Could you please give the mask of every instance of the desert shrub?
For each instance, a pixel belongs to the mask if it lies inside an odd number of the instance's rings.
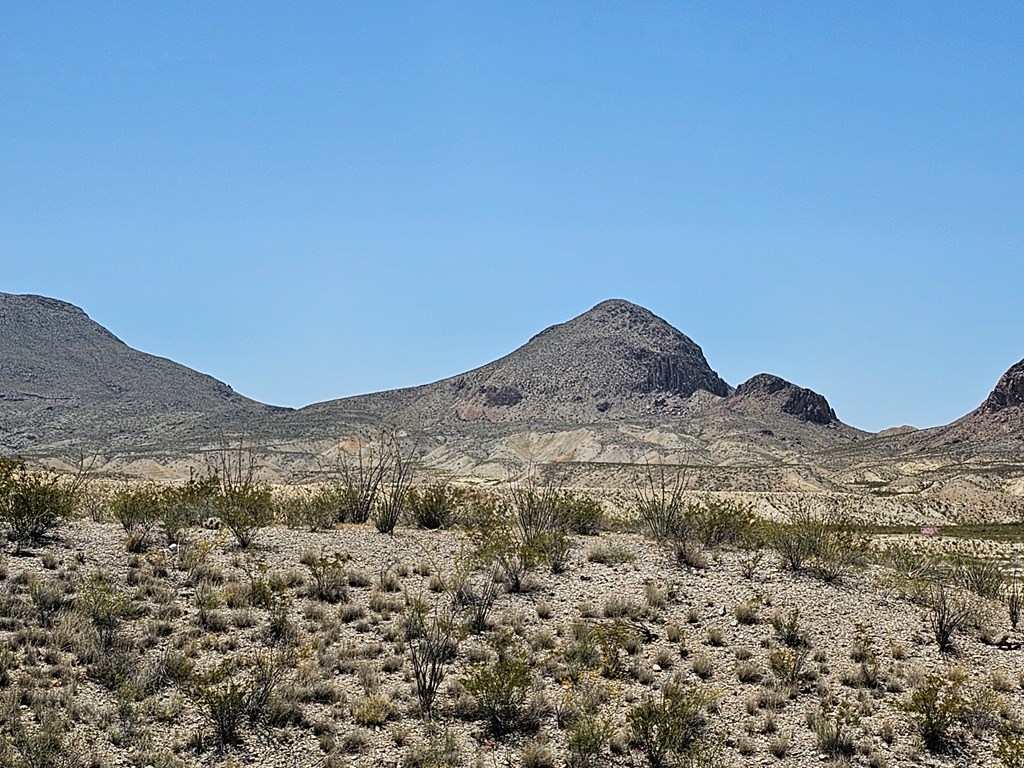
[[[413,522],[417,527],[430,530],[450,528],[455,522],[458,509],[464,496],[461,490],[445,482],[434,482],[421,491],[415,488],[410,489],[408,497],[408,506]]]
[[[777,639],[785,645],[792,648],[805,647],[810,645],[809,639],[806,633],[800,626],[800,614],[799,609],[793,609],[788,614],[784,614],[780,611],[775,612],[770,620],[776,635]]]
[[[10,711],[1,713],[9,735],[7,739],[0,738],[0,761],[11,768],[77,768],[83,757],[70,745],[68,737],[68,723],[51,705],[39,704],[31,714],[36,722],[29,724],[18,706],[4,708]]]
[[[764,672],[762,668],[755,662],[749,661],[739,661],[735,667],[735,672],[738,680],[743,683],[754,683],[759,682],[763,678]]]
[[[644,474],[634,479],[633,505],[637,516],[649,535],[658,542],[667,543],[683,533],[686,527],[684,493],[687,479],[681,471],[668,472],[664,464],[654,465],[646,464]]]
[[[780,685],[786,688],[795,689],[805,680],[808,674],[808,668],[807,663],[811,653],[807,647],[780,647],[770,650],[768,659],[770,670]]]
[[[1024,590],[1022,590],[1021,579],[1020,575],[1014,573],[1008,577],[1007,581],[1004,588],[1003,600],[1006,607],[1009,621],[1013,630],[1017,630],[1019,624],[1021,612],[1022,602],[1024,602]]]
[[[566,728],[566,747],[567,751],[566,768],[589,768],[598,765],[615,731],[609,718],[598,711],[584,711],[578,712]]]
[[[322,549],[316,550],[311,549],[304,552],[300,559],[300,563],[306,567],[312,579],[311,595],[317,599],[330,603],[345,602],[348,598],[348,574],[345,564],[350,557],[345,553],[337,552],[327,555]]]
[[[1024,737],[1018,727],[1013,727],[1007,724],[999,728],[998,739],[995,754],[1002,764],[1003,768],[1024,768]]]
[[[68,600],[68,590],[67,585],[55,579],[48,579],[32,576],[27,585],[27,591],[35,612],[36,619],[41,626],[47,627],[52,625],[55,619],[67,604]]]
[[[21,459],[0,458],[0,521],[8,526],[8,537],[15,542],[19,551],[24,544],[38,544],[59,525],[71,516],[84,487],[85,477],[81,474],[72,479],[67,479],[46,470],[29,468]]]
[[[580,680],[589,671],[598,669],[601,664],[603,652],[601,639],[593,622],[575,621],[570,628],[570,637],[561,650],[562,658],[566,665],[569,678],[574,681]]]
[[[749,625],[754,625],[760,622],[760,606],[758,601],[754,600],[749,600],[744,602],[735,604],[733,611],[738,624]]]
[[[477,496],[472,502],[469,526],[469,536],[474,545],[473,559],[486,569],[494,569],[499,573],[512,592],[522,592],[525,576],[542,560],[542,554],[524,536],[522,529],[513,522],[511,509],[505,501],[493,497]]]
[[[853,729],[859,724],[860,718],[855,705],[846,700],[834,701],[826,699],[821,705],[814,717],[814,729],[817,747],[822,753],[834,757],[850,757],[855,750]]]
[[[589,536],[598,534],[604,523],[604,510],[600,502],[593,498],[586,495],[567,491],[562,491],[556,495],[555,501],[558,516],[565,529],[572,533]]]
[[[994,601],[1000,599],[1006,579],[1006,574],[1003,564],[994,559],[985,557],[975,557],[963,554],[958,554],[951,557],[950,568],[952,580],[961,587],[981,597]]]
[[[292,489],[288,496],[280,501],[279,510],[285,524],[292,528],[304,528],[312,532],[329,529],[343,516],[346,500],[344,488],[336,484],[326,484],[313,488],[304,488]]]
[[[213,501],[220,489],[220,479],[216,473],[198,474],[191,469],[189,480],[182,484],[166,488],[162,491],[162,503],[160,507],[160,522],[165,538],[172,543],[183,543],[186,529],[214,515]]]
[[[296,662],[296,655],[290,648],[258,653],[253,657],[244,659],[232,658],[226,660],[204,675],[193,673],[189,688],[190,692],[197,701],[207,722],[212,728],[220,751],[239,742],[241,735],[241,727],[245,721],[258,723],[264,720],[270,700]]]
[[[671,765],[685,765],[705,748],[706,710],[712,699],[705,691],[695,686],[690,686],[678,681],[673,681],[666,686],[658,696],[646,695],[640,703],[628,711],[627,718],[634,738],[652,768],[660,768]]]
[[[128,537],[126,548],[131,552],[142,552],[148,547],[150,534],[160,519],[163,500],[160,490],[149,484],[120,487],[112,493],[109,502],[111,515],[121,525]]]
[[[401,768],[447,768],[460,764],[460,754],[457,737],[452,730],[429,730],[427,740],[411,747],[403,757],[401,763]]]
[[[387,440],[385,449],[389,455],[383,483],[386,487],[377,497],[377,502],[371,512],[376,529],[381,533],[392,534],[403,514],[408,501],[415,465],[414,450],[405,450],[395,434]]]
[[[393,716],[391,701],[381,693],[374,693],[361,698],[352,708],[352,714],[354,722],[359,725],[368,726],[382,726]]]
[[[417,697],[423,714],[429,717],[433,711],[433,704],[438,690],[446,675],[447,666],[455,656],[458,646],[457,622],[452,612],[439,612],[436,608],[429,613],[423,604],[410,600],[404,618],[405,641],[412,665]]]
[[[75,599],[75,610],[90,621],[97,631],[101,649],[105,651],[111,649],[114,645],[118,629],[122,621],[131,614],[131,603],[126,593],[115,585],[109,574],[101,571],[92,574],[86,578]]]
[[[635,551],[623,542],[602,540],[596,543],[588,549],[587,554],[588,561],[611,566],[634,561],[636,557]]]
[[[874,646],[874,641],[868,632],[867,625],[858,622],[855,626],[855,633],[851,647],[850,658],[858,665],[854,673],[849,676],[849,682],[857,686],[867,688],[877,688],[881,682],[881,671],[877,653]]]
[[[578,509],[582,503],[579,498],[561,489],[554,483],[538,484],[531,479],[519,484],[512,484],[507,494],[506,505],[514,523],[512,536],[525,556],[538,563],[545,562],[554,573],[565,571],[572,542],[567,532],[587,525]]]
[[[479,634],[487,628],[490,612],[499,593],[497,577],[498,566],[494,565],[478,574],[462,567],[453,576],[448,587],[453,603],[464,612],[466,628],[473,634]]]
[[[953,650],[953,636],[965,626],[974,614],[972,603],[965,596],[950,589],[943,582],[933,584],[928,593],[927,619],[940,650],[946,652]]]
[[[491,639],[491,647],[497,657],[493,662],[474,665],[461,680],[463,687],[474,697],[479,715],[484,718],[491,733],[499,735],[518,730],[524,722],[527,698],[532,685],[531,664],[529,653],[511,633],[502,630]]]
[[[870,540],[857,529],[845,515],[834,510],[822,516],[816,515],[801,503],[791,513],[789,522],[774,526],[770,539],[772,545],[779,553],[785,566],[796,572],[807,569],[827,582],[840,579],[852,568],[866,562]]]
[[[378,500],[381,487],[390,471],[393,459],[392,446],[392,436],[382,433],[376,441],[360,445],[355,455],[345,454],[340,466],[340,497],[343,503],[339,522],[346,521],[362,524],[370,519]]]
[[[914,690],[904,707],[919,730],[925,747],[934,752],[945,751],[951,747],[954,729],[965,722],[970,717],[971,707],[966,692],[966,676],[961,670],[953,670],[948,672],[929,675],[922,684]]]
[[[908,583],[917,582],[923,579],[933,579],[937,574],[939,567],[939,563],[933,555],[915,544],[893,542],[888,544],[882,553],[880,559],[883,564],[892,569],[899,581]]]
[[[234,536],[239,546],[244,549],[251,546],[259,530],[273,522],[274,516],[273,496],[269,487],[261,483],[255,482],[226,487],[214,499],[214,508],[218,517]]]
[[[691,506],[689,514],[693,517],[697,532],[705,548],[725,546],[741,547],[752,546],[758,537],[759,519],[748,506],[727,500],[711,499]]]

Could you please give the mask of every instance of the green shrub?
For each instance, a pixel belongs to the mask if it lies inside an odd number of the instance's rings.
[[[312,532],[329,529],[337,522],[344,518],[347,501],[344,488],[339,485],[328,484],[314,488],[306,488],[294,489],[291,494],[280,502],[280,511],[286,525],[293,528],[304,528]]]
[[[311,595],[317,599],[330,603],[346,602],[348,598],[348,574],[345,565],[349,558],[347,554],[336,552],[329,556],[321,550],[307,550],[302,556],[300,562],[308,569],[313,580]]]
[[[117,489],[111,496],[109,502],[111,514],[116,521],[120,523],[128,536],[127,549],[131,552],[142,552],[148,547],[150,534],[160,518],[163,499],[159,490],[151,485],[147,484],[139,486],[128,486]]]
[[[478,496],[473,500],[469,525],[469,536],[474,545],[473,557],[476,562],[488,569],[495,568],[513,593],[522,591],[525,577],[542,560],[542,553],[533,547],[524,535],[522,529],[513,522],[512,511],[506,502],[492,497]]]
[[[221,485],[219,476],[215,473],[197,474],[194,470],[190,470],[190,476],[188,481],[180,485],[165,488],[163,492],[163,503],[161,507],[161,523],[165,537],[172,543],[182,543],[185,530],[216,514],[214,507],[214,499],[218,495]]]
[[[0,521],[7,525],[9,538],[16,542],[17,550],[26,544],[38,544],[60,524],[71,517],[83,488],[85,476],[79,475],[70,480],[45,470],[28,468],[23,460],[18,459],[0,458]]]
[[[914,690],[904,707],[920,731],[925,747],[934,752],[944,751],[952,746],[952,738],[954,729],[965,722],[971,713],[970,703],[966,695],[966,676],[961,670],[953,670],[947,673],[937,673],[928,676],[922,685]]]
[[[445,482],[434,482],[421,491],[414,488],[409,491],[408,506],[414,524],[420,528],[431,530],[450,528],[455,522],[457,511],[464,495],[461,490]]]
[[[190,689],[208,723],[212,728],[220,750],[238,743],[241,737],[241,727],[246,720],[252,723],[264,721],[270,700],[296,662],[296,655],[290,648],[258,653],[253,657],[241,659],[235,658],[226,660],[205,675],[193,674]]]
[[[652,768],[661,768],[672,765],[685,765],[705,749],[706,710],[712,698],[701,688],[673,680],[658,696],[646,695],[640,703],[628,711],[627,718],[635,740]]]
[[[604,509],[599,501],[583,494],[564,491],[557,494],[555,500],[558,516],[564,529],[572,533],[589,536],[598,534],[604,523]]]
[[[843,513],[833,511],[819,517],[802,504],[798,504],[787,523],[774,525],[769,536],[772,545],[781,555],[784,566],[796,572],[807,569],[826,581],[835,581],[843,577],[853,568],[867,561],[869,539],[857,529]]]
[[[529,653],[510,632],[502,631],[492,638],[491,647],[498,657],[493,662],[475,665],[461,681],[464,687],[475,699],[479,715],[484,718],[491,733],[500,735],[520,729],[524,721],[526,703],[532,684],[531,664]]]
[[[106,572],[96,572],[86,578],[75,600],[75,609],[89,620],[98,632],[101,650],[107,651],[113,648],[120,623],[131,614],[131,605],[127,594],[116,586]]]
[[[566,729],[566,746],[568,754],[566,761],[566,768],[589,768],[598,765],[614,733],[614,729],[609,718],[596,711],[583,711],[571,720]]]
[[[251,546],[260,529],[272,523],[274,518],[274,507],[273,498],[270,488],[260,483],[247,483],[225,487],[213,500],[213,507],[220,520],[233,534],[239,546],[244,549]]]

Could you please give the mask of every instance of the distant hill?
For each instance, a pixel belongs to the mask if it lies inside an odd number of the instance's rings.
[[[171,361],[133,350],[72,304],[45,297],[0,293],[0,444],[9,451],[33,454],[47,447],[76,446],[104,452],[200,441],[228,429],[239,429],[277,410],[239,395],[226,384]]]
[[[232,435],[245,434],[260,445],[262,470],[275,479],[310,477],[384,430],[401,429],[418,448],[421,471],[498,481],[528,464],[558,464],[580,486],[628,488],[639,466],[654,461],[687,466],[697,487],[714,492],[818,494],[834,505],[879,519],[924,521],[1024,513],[1024,360],[1009,369],[979,408],[949,426],[920,430],[901,428],[872,435],[843,424],[825,396],[770,374],[760,374],[733,388],[714,371],[697,343],[646,309],[622,300],[608,300],[575,318],[542,331],[519,348],[487,365],[427,385],[329,401],[297,410],[275,408],[244,398],[224,383],[173,362],[131,349],[73,305],[43,297],[0,294],[0,452],[71,459],[80,452],[101,454],[105,470],[161,477],[186,476],[190,466],[202,466],[204,453]]]
[[[1001,377],[985,401],[976,409],[948,426],[937,428],[928,437],[928,445],[953,445],[965,443],[978,444],[984,443],[1003,444],[1024,452],[1024,359],[1009,368]]]
[[[303,408],[295,417],[300,421],[323,422],[354,413],[370,414],[389,422],[426,426],[467,422],[482,422],[518,424],[591,423],[670,414],[698,391],[720,396],[728,395],[732,389],[710,368],[699,345],[645,308],[620,300],[608,300],[570,321],[545,329],[515,351],[480,368],[427,385],[331,401]]]

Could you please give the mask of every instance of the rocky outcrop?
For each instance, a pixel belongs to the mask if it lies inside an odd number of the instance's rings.
[[[1008,408],[1024,406],[1024,360],[1021,360],[1009,369],[1000,379],[996,386],[982,405],[980,409],[986,413],[996,413]]]
[[[763,373],[757,375],[740,385],[726,401],[727,406],[743,411],[758,409],[777,411],[807,422],[825,426],[838,422],[837,416],[825,397],[809,389],[799,387],[777,376]]]

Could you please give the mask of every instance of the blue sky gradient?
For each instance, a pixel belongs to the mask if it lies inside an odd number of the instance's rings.
[[[257,400],[295,406],[356,393],[425,383],[485,363],[606,298],[623,297],[650,308],[700,343],[712,367],[734,385],[764,370],[825,393],[843,421],[865,429],[947,423],[980,404],[1001,373],[1024,356],[1024,7],[1019,3],[258,3],[6,2],[0,10],[0,291],[49,295],[75,303],[129,344],[212,374]]]

